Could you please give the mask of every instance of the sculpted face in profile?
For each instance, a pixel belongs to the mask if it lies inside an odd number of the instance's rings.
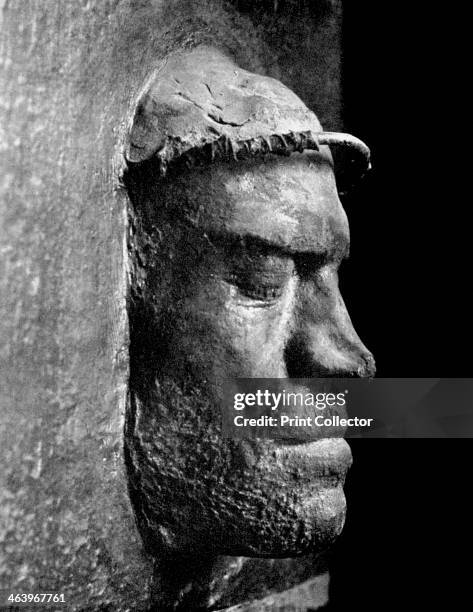
[[[126,181],[133,207],[129,247],[132,261],[130,402],[126,437],[133,497],[147,542],[164,551],[275,557],[295,556],[326,547],[344,526],[345,502],[342,487],[352,456],[344,439],[320,439],[312,441],[230,440],[222,436],[220,404],[223,380],[238,377],[284,377],[369,376],[374,374],[373,359],[354,331],[338,288],[338,269],[349,250],[348,221],[338,197],[331,155],[325,141],[352,147],[356,156],[364,158],[363,144],[343,136],[324,135],[316,118],[291,91],[277,81],[243,71],[222,54],[206,47],[171,58],[149,83],[138,104],[128,146],[129,173]]]

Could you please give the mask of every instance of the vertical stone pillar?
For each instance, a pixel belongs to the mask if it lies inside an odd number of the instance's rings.
[[[56,2],[0,1],[0,168],[0,590],[4,593],[63,593],[70,610],[147,609],[160,598],[160,585],[153,559],[144,552],[130,504],[123,450],[123,435],[128,377],[126,219],[127,196],[120,184],[122,137],[140,89],[182,30],[183,47],[196,31],[220,40],[244,68],[267,73],[284,81],[321,117],[328,129],[340,126],[339,50],[340,2],[300,2],[300,14],[281,1],[272,16],[262,2],[262,23],[256,24],[257,8],[217,1],[202,3],[196,0],[63,0]]]

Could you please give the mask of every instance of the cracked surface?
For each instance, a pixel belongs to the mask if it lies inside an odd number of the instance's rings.
[[[223,136],[234,142],[247,140],[257,137],[268,137],[274,134],[307,131],[321,131],[321,127],[314,113],[305,106],[296,94],[275,79],[253,74],[240,68],[225,53],[203,46],[196,49],[171,56],[151,80],[150,85],[139,100],[126,152],[127,159],[131,162],[142,162],[156,155],[164,164],[173,157],[193,148],[213,142]]]

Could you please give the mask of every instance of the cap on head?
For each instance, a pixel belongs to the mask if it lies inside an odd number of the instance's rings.
[[[319,150],[327,145],[342,147],[349,155],[344,164],[349,166],[349,173],[344,172],[350,183],[368,170],[370,155],[368,147],[360,140],[347,134],[324,132],[315,114],[307,108],[295,93],[275,79],[251,73],[238,67],[233,60],[217,49],[203,46],[168,57],[148,81],[138,101],[129,134],[125,155],[129,167],[151,161],[157,163],[161,174],[165,174],[169,164],[182,160],[190,164],[207,163],[215,158],[230,157],[238,159],[270,152],[283,155],[307,149]]]

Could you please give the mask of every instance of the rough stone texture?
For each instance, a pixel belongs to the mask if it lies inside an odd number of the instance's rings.
[[[217,42],[232,53],[241,67],[264,73],[270,56],[262,31],[252,28],[251,21],[220,2],[145,0],[63,0],[59,3],[30,0],[0,3],[1,49],[0,119],[1,123],[0,295],[1,379],[0,587],[16,592],[63,591],[71,609],[104,610],[148,609],[160,588],[149,557],[143,552],[128,497],[122,446],[127,377],[126,264],[124,249],[126,196],[120,185],[123,134],[143,84],[169,50],[186,46],[190,41]],[[290,85],[310,106],[313,81],[297,54]],[[323,116],[334,117],[338,92],[330,77],[324,112],[315,108]],[[290,74],[292,59],[281,52],[281,67],[271,61],[270,72],[275,76]],[[334,25],[323,27],[317,44],[333,44]],[[279,29],[284,22],[284,14],[278,14]]]
[[[143,162],[131,165],[124,179],[131,195],[130,254],[132,285],[130,305],[130,408],[126,438],[133,494],[145,539],[158,558],[187,554],[186,568],[190,568],[189,557],[206,558],[216,591],[205,601],[223,603],[222,578],[216,581],[211,558],[222,554],[272,558],[291,557],[324,551],[343,527],[344,503],[341,487],[351,457],[343,440],[319,440],[308,446],[261,443],[249,444],[226,440],[220,428],[220,393],[224,379],[243,376],[370,375],[373,360],[356,336],[338,290],[336,270],[349,244],[347,219],[337,195],[330,156],[327,150],[282,157],[268,151],[257,159],[209,158],[201,167],[172,167],[164,176],[159,172],[170,153],[179,156],[188,148],[225,137],[234,153],[238,139],[283,132],[319,126],[314,115],[281,83],[245,71],[218,51],[202,47],[170,57],[140,98],[131,131],[132,157]],[[281,570],[273,564],[243,562],[224,587],[238,598],[236,583],[249,595],[248,565],[261,576],[261,569]],[[197,599],[198,574],[181,585],[175,579],[176,597],[181,606]],[[300,581],[299,562],[285,563],[290,587]],[[261,582],[269,590],[283,586],[270,579],[270,570]]]
[[[276,80],[243,70],[227,55],[208,46],[200,46],[195,49],[169,57],[150,82],[139,100],[130,135],[130,141],[125,154],[127,159],[133,162],[141,162],[154,156],[164,162],[190,149],[214,142],[223,137],[232,142],[244,141],[259,137],[311,130],[318,132],[322,130],[317,119],[293,92]]]
[[[166,174],[170,166],[180,163],[182,172],[189,166],[208,165],[220,159],[234,160],[253,159],[272,153],[287,156],[292,152],[302,152],[307,149],[328,151],[329,144],[338,162],[336,170],[339,191],[350,186],[351,179],[356,182],[369,166],[370,152],[367,146],[357,138],[348,134],[324,131],[317,117],[294,92],[278,80],[243,70],[229,54],[214,46],[200,45],[195,48],[170,54],[148,80],[138,100],[125,146],[125,157],[130,170],[142,169],[140,181],[148,183],[150,174],[158,172],[158,180]]]
[[[152,566],[144,559],[129,502],[123,463],[122,437],[127,375],[127,327],[125,307],[126,280],[123,243],[125,195],[118,189],[117,142],[129,101],[130,76],[114,41],[121,17],[114,2],[21,3],[3,5],[1,111],[2,127],[1,290],[1,476],[0,497],[1,587],[14,592],[60,592],[77,608],[111,603],[114,609],[147,599]]]

